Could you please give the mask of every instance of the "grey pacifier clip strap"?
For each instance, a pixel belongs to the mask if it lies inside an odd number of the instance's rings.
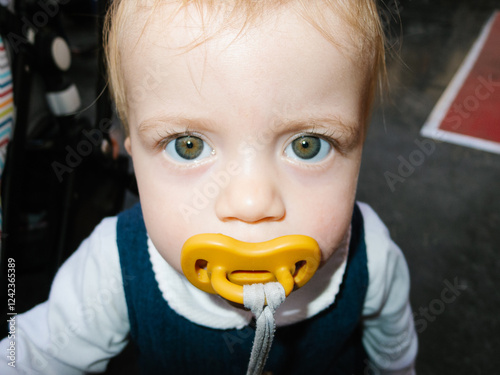
[[[243,288],[244,306],[252,311],[256,319],[256,331],[249,363],[246,375],[261,375],[268,357],[271,348],[275,330],[275,323],[274,314],[277,308],[282,304],[286,297],[283,286],[277,282],[270,282],[272,283],[244,285]]]

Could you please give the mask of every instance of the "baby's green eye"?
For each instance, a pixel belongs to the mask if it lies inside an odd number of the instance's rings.
[[[175,150],[178,155],[187,160],[191,160],[195,159],[201,155],[203,151],[204,147],[203,141],[197,137],[187,136],[175,139]]]
[[[329,153],[332,147],[328,142],[319,137],[306,135],[307,136],[302,136],[294,140],[287,146],[285,150],[285,154],[289,157],[293,159],[311,163],[317,162],[323,160]]]
[[[182,136],[172,140],[167,144],[165,148],[165,152],[176,161],[184,162],[197,161],[204,158],[209,156],[213,153],[213,149],[200,138],[195,136],[188,135]]]

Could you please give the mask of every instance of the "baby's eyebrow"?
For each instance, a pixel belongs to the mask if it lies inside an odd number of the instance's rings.
[[[162,116],[154,117],[147,119],[143,121],[139,124],[138,129],[139,134],[147,132],[153,130],[158,130],[163,128],[167,125],[175,125],[187,129],[193,128],[200,129],[208,129],[212,127],[210,122],[200,120],[200,119],[184,117],[179,115],[171,115],[167,116]]]

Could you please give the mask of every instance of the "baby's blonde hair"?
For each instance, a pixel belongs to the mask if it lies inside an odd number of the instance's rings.
[[[339,43],[331,27],[331,21],[329,15],[333,13],[339,16],[351,30],[352,42],[361,52],[372,69],[369,96],[366,105],[366,122],[367,124],[377,86],[381,88],[386,78],[385,49],[385,39],[383,29],[376,4],[378,0],[113,0],[106,17],[104,42],[110,91],[116,106],[117,112],[128,134],[127,98],[121,60],[122,39],[125,31],[133,20],[134,12],[147,10],[152,14],[163,3],[178,4],[178,9],[176,13],[188,6],[195,6],[203,17],[203,29],[213,16],[223,15],[222,27],[236,22],[241,27],[241,31],[257,22],[262,15],[286,5],[294,5],[301,16],[320,32],[326,39],[335,45]],[[215,35],[204,34],[202,39],[195,41],[190,48],[194,48]]]

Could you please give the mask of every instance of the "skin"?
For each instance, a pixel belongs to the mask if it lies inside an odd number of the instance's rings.
[[[368,98],[369,68],[359,51],[348,47],[350,38],[341,20],[332,15],[332,27],[339,43],[334,46],[290,7],[268,15],[241,33],[240,26],[230,27],[195,48],[183,49],[201,35],[199,12],[188,7],[167,23],[164,16],[172,11],[167,5],[153,15],[137,12],[126,33],[121,51],[127,96],[130,132],[125,145],[133,160],[145,222],[150,238],[164,259],[181,273],[180,258],[182,245],[190,236],[201,233],[221,233],[242,241],[259,242],[290,234],[302,234],[314,237],[320,246],[323,261],[327,260],[345,240],[350,225],[362,152],[366,102]],[[312,134],[320,140],[324,156],[309,160],[299,158],[289,146],[298,136]],[[188,134],[202,140],[206,152],[198,159],[184,160],[175,153],[175,139]],[[221,24],[216,17],[207,27],[213,31]]]

